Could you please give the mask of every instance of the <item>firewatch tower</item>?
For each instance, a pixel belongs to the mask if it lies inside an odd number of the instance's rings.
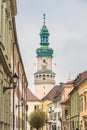
[[[56,73],[52,72],[52,63],[53,53],[53,49],[51,48],[49,48],[49,32],[45,24],[45,13],[43,16],[43,25],[40,32],[40,46],[41,47],[37,48],[36,52],[37,56],[37,71],[38,72],[34,73],[34,77],[35,91],[35,95],[40,99],[41,99],[48,94],[49,91],[54,87],[55,83],[55,74]]]

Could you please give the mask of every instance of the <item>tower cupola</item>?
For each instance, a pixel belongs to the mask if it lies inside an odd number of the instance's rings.
[[[41,47],[36,50],[37,56],[37,57],[40,56],[51,56],[52,58],[53,53],[53,49],[51,48],[49,48],[49,32],[45,24],[45,14],[43,15],[44,17],[43,18],[44,20],[43,25],[40,32],[40,43]]]
[[[44,17],[43,18],[44,20],[43,25],[41,29],[40,36],[40,45],[45,46],[49,45],[49,40],[48,42],[49,34],[48,30],[45,24],[45,14],[43,15]]]

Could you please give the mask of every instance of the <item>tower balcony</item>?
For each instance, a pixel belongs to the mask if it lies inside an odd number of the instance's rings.
[[[54,73],[50,71],[46,71],[49,73],[45,73],[45,70],[44,72],[40,71],[42,72],[36,72],[34,76],[34,84],[55,84],[55,73]]]
[[[39,79],[35,79],[34,82],[35,86],[37,84],[55,84],[55,80],[49,80]]]

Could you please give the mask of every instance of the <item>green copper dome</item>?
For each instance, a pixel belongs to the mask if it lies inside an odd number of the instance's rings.
[[[55,76],[55,73],[50,70],[44,70],[46,71],[42,70],[38,70],[35,74],[34,72],[34,75],[39,74],[54,74]]]
[[[43,47],[37,48],[36,53],[37,53],[37,57],[40,56],[51,56],[52,58],[53,53],[53,49],[46,46],[47,47]]]
[[[41,29],[40,35],[43,33],[48,33],[49,35],[48,30],[47,28],[44,24]]]

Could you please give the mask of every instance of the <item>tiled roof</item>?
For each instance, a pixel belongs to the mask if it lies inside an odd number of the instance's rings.
[[[87,71],[83,71],[85,72],[79,73],[79,74],[76,78],[73,83],[75,87],[80,84],[83,80],[87,78]]]
[[[27,88],[27,101],[39,101],[39,99],[31,92],[29,88]]]
[[[43,100],[48,99],[52,100],[57,96],[59,95],[57,94],[61,92],[59,92],[60,88],[60,85],[57,85],[52,88],[54,89],[51,89],[51,90],[46,96],[41,99]]]

